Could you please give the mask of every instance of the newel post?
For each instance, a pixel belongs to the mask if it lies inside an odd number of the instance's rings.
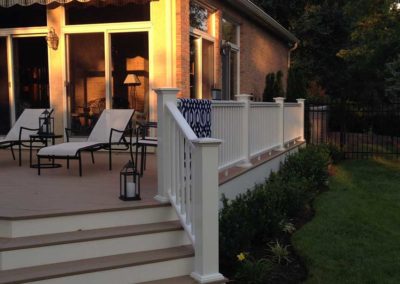
[[[223,280],[223,275],[219,273],[219,227],[218,220],[219,199],[218,164],[218,150],[221,140],[210,138],[203,138],[194,141],[195,148],[192,161],[194,162],[193,169],[194,175],[193,179],[194,189],[194,204],[193,202],[194,218],[195,258],[194,270],[191,275],[194,279],[201,283],[206,283]]]
[[[303,142],[305,141],[304,135],[305,131],[305,99],[297,99],[297,103],[300,105],[301,109],[300,126],[300,132],[301,130],[300,135],[301,133],[300,140],[298,141]]]
[[[275,103],[279,104],[279,115],[278,120],[277,122],[279,126],[278,128],[279,146],[279,150],[283,151],[284,149],[285,151],[284,131],[284,102],[285,98],[281,97],[278,97],[274,98]]]
[[[176,104],[177,95],[180,90],[176,88],[159,88],[154,90],[157,95],[157,120],[158,118],[157,133],[158,144],[157,151],[157,165],[158,187],[158,192],[155,199],[161,202],[165,203],[169,202],[168,192],[169,192],[171,184],[170,178],[171,176],[171,163],[172,165],[171,156],[167,154],[170,153],[170,149],[172,149],[172,145],[170,145],[170,141],[169,136],[171,132],[170,126],[168,122],[166,111],[166,105],[168,102],[172,102]]]
[[[245,160],[237,166],[246,168],[252,166],[252,164],[250,160],[250,98],[253,96],[246,94],[241,94],[235,96],[239,102],[244,102],[245,106],[244,109],[243,122],[242,120],[243,125],[242,142],[242,150],[244,154]]]

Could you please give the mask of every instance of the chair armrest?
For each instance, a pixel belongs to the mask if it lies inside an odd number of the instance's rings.
[[[19,135],[19,140],[21,143],[22,134],[23,130],[31,131],[31,132],[35,131],[39,131],[39,128],[36,128],[32,129],[34,128],[29,128],[21,126],[20,128]]]

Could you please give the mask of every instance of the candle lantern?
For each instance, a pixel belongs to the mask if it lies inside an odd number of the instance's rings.
[[[122,169],[120,173],[120,199],[125,201],[136,200],[141,200],[140,195],[140,176],[138,172],[137,172],[133,162],[130,160]]]
[[[50,134],[54,133],[54,117],[52,117],[52,110],[51,112],[46,109],[45,109],[39,117],[39,133],[44,134]]]

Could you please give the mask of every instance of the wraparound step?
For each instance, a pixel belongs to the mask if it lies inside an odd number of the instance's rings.
[[[116,283],[120,284],[137,283],[163,278],[168,278],[186,275],[190,273],[193,266],[193,261],[194,251],[191,245],[163,249],[139,252],[87,259],[32,267],[0,271],[0,284],[36,283],[51,284],[64,284],[68,283],[73,284],[81,283],[90,284]]]
[[[53,234],[38,236],[14,238],[0,238],[0,269],[4,270],[62,262],[105,256],[123,253],[137,252],[147,250],[160,249],[191,244],[178,220],[166,222],[99,229]]]
[[[141,284],[198,284],[198,282],[189,276],[179,276],[181,277],[177,277],[171,278],[158,280],[146,282],[138,283]],[[211,282],[207,284],[218,284],[227,283],[228,281],[228,279],[227,279],[223,281]]]

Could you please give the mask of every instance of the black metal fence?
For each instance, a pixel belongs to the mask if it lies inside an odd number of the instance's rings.
[[[368,106],[351,103],[331,103],[329,104],[306,104],[305,119],[305,133],[307,142],[315,144],[325,143],[329,143],[339,147],[344,154],[346,158],[357,159],[369,158],[373,156],[378,155],[394,158],[399,158],[400,150],[400,103]]]

